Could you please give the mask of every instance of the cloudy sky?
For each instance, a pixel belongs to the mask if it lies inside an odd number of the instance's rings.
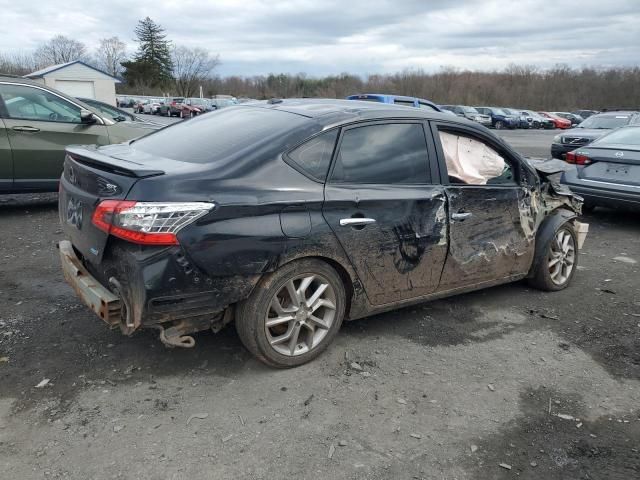
[[[250,75],[283,72],[319,75],[349,72],[363,75],[396,72],[407,68],[433,71],[445,66],[474,69],[500,69],[511,63],[536,65],[546,67],[556,64],[610,66],[640,65],[640,0],[519,0],[515,1],[437,0],[142,0],[40,0],[32,1],[0,0],[2,27],[0,31],[0,51],[29,51],[58,33],[83,41],[92,50],[101,38],[117,35],[128,44],[132,53],[136,47],[133,32],[138,19],[149,16],[162,25],[175,44],[204,48],[220,55],[219,75]]]

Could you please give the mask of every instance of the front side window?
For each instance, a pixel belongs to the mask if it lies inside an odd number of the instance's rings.
[[[0,86],[0,95],[5,105],[9,118],[22,120],[47,121],[69,123],[81,123],[80,108],[61,98],[51,93],[41,89],[33,87],[21,85],[10,85],[4,84]]]
[[[317,180],[325,181],[338,133],[337,128],[319,135],[298,146],[287,155],[297,166]]]
[[[332,175],[332,182],[343,183],[378,184],[418,184],[430,182],[426,140],[422,124],[383,124],[366,126],[349,129],[344,132]]]
[[[468,185],[517,185],[512,166],[506,158],[486,143],[476,138],[460,134],[456,132],[440,131],[439,133],[450,183]]]

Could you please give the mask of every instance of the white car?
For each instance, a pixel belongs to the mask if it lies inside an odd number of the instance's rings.
[[[143,113],[148,114],[158,114],[161,103],[159,99],[155,99],[144,103],[143,108]]]

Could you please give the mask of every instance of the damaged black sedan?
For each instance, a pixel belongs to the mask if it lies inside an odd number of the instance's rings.
[[[232,321],[247,349],[263,362],[279,368],[300,365],[319,355],[331,342],[344,322],[411,304],[526,278],[536,287],[551,291],[565,289],[574,275],[586,226],[577,221],[583,200],[558,184],[550,183],[499,138],[477,123],[430,111],[362,102],[332,100],[277,100],[270,103],[234,106],[170,127],[129,143],[98,148],[68,147],[59,199],[60,220],[69,239],[59,244],[64,275],[85,303],[109,325],[129,335],[141,328],[156,328],[165,345],[193,347],[193,333],[210,328],[215,332]]]

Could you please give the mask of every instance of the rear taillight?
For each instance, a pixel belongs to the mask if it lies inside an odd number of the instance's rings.
[[[565,160],[569,163],[580,165],[585,165],[591,163],[591,159],[587,156],[578,152],[579,153],[573,152],[568,152],[565,157]]]
[[[175,245],[179,243],[176,235],[179,230],[201,217],[213,209],[215,205],[211,203],[200,202],[180,203],[165,203],[107,200],[99,203],[93,214],[92,223],[101,230],[107,233],[134,243],[148,245]]]

